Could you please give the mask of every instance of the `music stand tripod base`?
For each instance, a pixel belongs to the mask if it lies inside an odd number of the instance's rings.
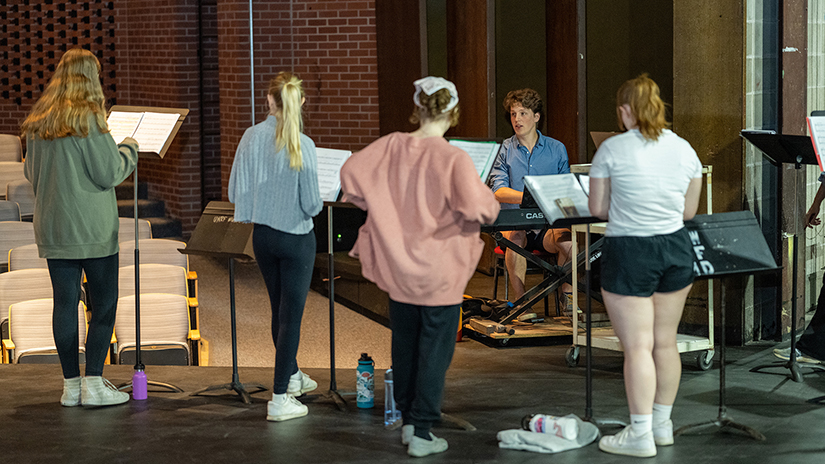
[[[225,384],[209,386],[193,393],[189,396],[199,396],[205,393],[224,390],[233,391],[240,396],[241,400],[246,404],[251,404],[251,394],[252,394],[267,390],[267,388],[262,385],[253,383],[242,384],[242,383],[233,381]],[[254,388],[254,391],[250,392],[249,393],[248,388]]]

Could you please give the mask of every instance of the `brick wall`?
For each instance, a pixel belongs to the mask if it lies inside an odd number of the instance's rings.
[[[304,108],[305,132],[319,147],[358,150],[379,137],[378,113],[377,56],[375,29],[375,1],[340,1],[312,0],[300,2],[272,2],[253,5],[255,81],[255,121],[259,122],[266,117],[266,92],[269,80],[281,70],[291,70],[303,78],[307,101]],[[221,102],[221,143],[224,195],[235,151],[243,132],[252,122],[249,45],[248,1],[220,1],[218,7]]]
[[[140,159],[138,177],[149,184],[149,198],[165,200],[168,216],[182,221],[186,236],[193,230],[202,211],[201,185],[200,94],[200,72],[198,60],[199,34],[197,0],[143,0],[139,2],[115,2],[116,33],[115,40],[118,82],[117,104],[128,105],[168,107],[189,109],[189,113],[163,160]]]
[[[28,0],[24,2],[0,0],[0,68],[0,133],[18,133],[20,123],[38,97],[65,49],[81,45],[95,52],[101,61],[104,88],[110,104],[188,108],[190,113],[163,160],[140,159],[138,180],[148,182],[150,197],[166,201],[167,215],[182,220],[186,237],[194,229],[205,201],[224,197],[237,142],[252,121],[249,46],[248,0],[143,0],[139,2],[95,0]],[[265,118],[267,82],[280,70],[292,70],[303,78],[308,101],[305,106],[305,132],[321,147],[357,150],[379,137],[375,11],[374,1],[343,1],[313,0],[254,3],[255,105],[256,123]]]

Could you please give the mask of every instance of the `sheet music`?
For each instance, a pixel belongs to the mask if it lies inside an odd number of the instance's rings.
[[[125,137],[131,137],[138,141],[139,151],[159,154],[168,139],[180,116],[176,113],[161,113],[147,112],[141,113],[112,111],[107,121],[116,143],[120,143]],[[131,127],[132,131],[128,132]]]
[[[340,178],[340,171],[343,164],[351,155],[350,151],[321,148],[316,148],[318,171],[318,182],[321,196],[323,201],[328,202],[335,202],[340,192],[341,187]]]
[[[116,144],[120,143],[127,137],[131,137],[134,133],[143,117],[143,113],[124,112],[112,111],[108,117],[107,124],[110,132]]]
[[[809,131],[816,155],[820,171],[825,172],[825,168],[822,159],[825,154],[823,152],[825,149],[825,116],[814,116],[807,118]]]
[[[567,218],[580,218],[592,216],[589,210],[588,197],[574,174],[558,174],[554,175],[534,176],[524,176],[524,184],[529,188],[548,222],[552,225],[556,220]],[[587,183],[589,187],[589,177]]]
[[[499,150],[501,144],[491,141],[480,141],[450,140],[449,143],[454,146],[460,148],[469,154],[478,173],[482,181],[486,182],[492,167],[495,157]]]

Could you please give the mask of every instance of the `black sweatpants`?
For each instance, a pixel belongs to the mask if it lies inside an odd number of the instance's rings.
[[[68,259],[47,259],[53,290],[54,309],[53,314],[53,334],[65,379],[74,378],[80,376],[78,353],[79,336],[78,329],[78,305],[81,294],[81,278],[84,270],[88,284],[88,301],[91,313],[85,347],[86,355],[85,376],[101,376],[111,340],[115,319],[118,295],[118,278],[119,262],[117,253],[108,257],[72,260]]]
[[[312,275],[316,250],[316,239],[313,231],[303,235],[285,233],[260,224],[255,224],[253,232],[253,247],[257,263],[265,281],[269,295],[272,311],[271,329],[273,342],[276,349],[273,390],[276,395],[286,393],[290,376],[298,371],[296,357],[300,339],[301,322]]]
[[[392,362],[394,386],[395,390],[394,395],[398,409],[402,412],[403,423],[414,425],[416,436],[428,439],[432,425],[440,419],[446,372],[451,362],[454,351],[459,318],[460,305],[440,306],[426,306],[406,304],[390,300],[389,308],[392,333]]]

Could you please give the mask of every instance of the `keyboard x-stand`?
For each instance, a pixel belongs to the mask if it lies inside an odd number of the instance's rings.
[[[571,283],[572,263],[569,262],[562,266],[550,263],[540,258],[504,237],[501,231],[542,229],[550,227],[539,208],[522,208],[516,209],[502,210],[494,223],[489,225],[482,225],[481,231],[490,233],[500,247],[504,250],[508,248],[522,256],[529,261],[550,274],[539,283],[528,290],[518,299],[512,303],[512,308],[508,314],[499,321],[503,325],[510,323],[549,295],[565,282]],[[591,245],[590,251],[591,255],[601,247],[602,240],[600,239]],[[587,252],[583,251],[579,254],[577,262],[583,262]]]

